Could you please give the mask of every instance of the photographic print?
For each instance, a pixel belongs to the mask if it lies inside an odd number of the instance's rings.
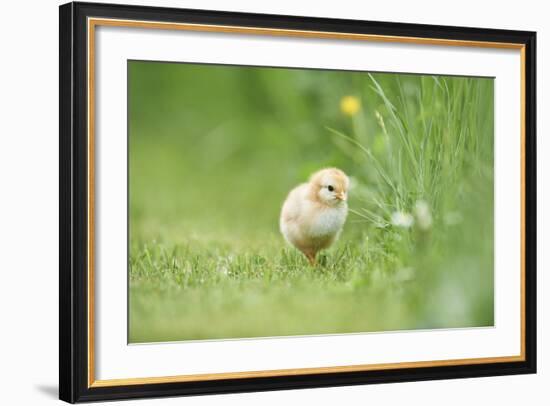
[[[397,73],[242,66],[128,60],[128,281],[129,343],[137,343],[379,332],[402,330],[490,327],[494,325],[494,168],[494,78]]]

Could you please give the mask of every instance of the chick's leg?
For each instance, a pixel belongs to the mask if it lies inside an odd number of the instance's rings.
[[[308,260],[311,266],[316,266],[317,262],[316,261],[316,252],[306,251],[304,253]]]

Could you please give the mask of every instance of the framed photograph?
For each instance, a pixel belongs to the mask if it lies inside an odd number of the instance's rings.
[[[69,402],[317,387],[529,373],[536,372],[536,235],[535,94],[536,34],[532,32],[83,3],[70,3],[60,7],[60,398]]]

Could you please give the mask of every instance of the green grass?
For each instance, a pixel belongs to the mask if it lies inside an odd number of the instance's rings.
[[[143,342],[464,327],[493,325],[493,83],[491,79],[234,67],[159,63],[129,62],[130,225],[129,290],[130,342]],[[278,231],[278,214],[287,191],[323,166],[338,166],[352,177],[354,187],[350,192],[350,215],[339,242],[323,254],[319,266],[311,268],[303,256],[287,245]],[[341,113],[340,99],[349,94],[361,100],[361,110],[351,117]],[[416,216],[416,223],[407,229],[391,223],[396,211]],[[432,222],[424,223],[415,207],[420,201],[427,209]]]

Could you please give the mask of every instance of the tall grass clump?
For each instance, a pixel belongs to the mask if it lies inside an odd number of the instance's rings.
[[[435,314],[432,301],[423,299],[431,295],[454,295],[455,305],[464,311],[473,301],[490,324],[492,317],[492,296],[493,270],[493,83],[491,79],[402,75],[368,74],[369,80],[357,100],[362,107],[350,115],[349,131],[327,127],[335,143],[352,162],[355,187],[352,192],[355,198],[351,211],[364,230],[364,238],[374,239],[374,246],[380,247],[387,258],[386,273],[394,274],[406,268],[409,277],[421,283],[419,303],[423,304],[428,319]],[[464,284],[454,282],[464,278],[473,282],[469,292],[464,290]],[[441,309],[442,317],[453,317],[453,306]]]

